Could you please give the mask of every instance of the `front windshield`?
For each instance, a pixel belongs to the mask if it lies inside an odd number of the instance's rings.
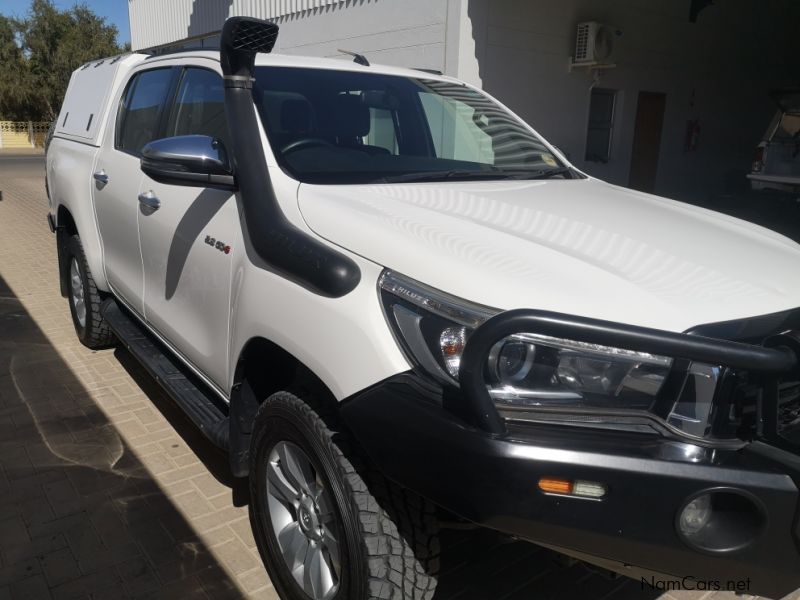
[[[559,161],[540,139],[504,109],[479,92],[459,84],[436,80],[368,73],[306,68],[261,67],[256,69],[254,96],[274,152],[282,167],[301,182],[331,184],[486,179],[574,178],[577,174]]]

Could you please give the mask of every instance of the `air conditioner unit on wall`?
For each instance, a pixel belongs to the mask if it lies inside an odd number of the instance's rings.
[[[612,58],[616,32],[612,27],[593,21],[579,23],[577,27],[575,54],[573,64],[578,65],[584,63],[610,63]]]

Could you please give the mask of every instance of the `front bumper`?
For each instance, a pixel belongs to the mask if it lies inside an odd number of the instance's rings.
[[[795,456],[757,442],[739,451],[710,450],[666,440],[657,436],[581,430],[568,427],[540,426],[511,429],[503,440],[471,427],[430,400],[431,392],[413,375],[399,375],[348,401],[341,410],[344,421],[377,466],[389,478],[470,521],[521,538],[679,579],[718,580],[724,591],[730,581],[748,593],[779,597],[800,587],[799,531],[797,521],[800,460]],[[711,488],[731,488],[757,498],[765,514],[764,529],[745,547],[734,552],[712,553],[694,550],[682,541],[675,528],[676,515],[689,497]],[[608,494],[601,502],[545,494],[536,485],[543,475],[597,481],[608,485]]]
[[[761,427],[764,440],[736,447],[707,447],[685,440],[648,433],[594,429],[555,424],[509,424],[500,417],[486,390],[482,371],[489,349],[502,337],[526,331],[748,369],[770,380],[788,372],[796,373],[800,348],[797,335],[788,333],[768,339],[763,346],[650,330],[537,311],[511,311],[490,319],[473,333],[462,356],[459,390],[440,386],[415,373],[399,374],[343,403],[341,417],[375,464],[391,479],[474,523],[570,553],[630,574],[652,573],[672,581],[717,582],[718,589],[779,597],[800,587],[800,525],[798,519],[800,460],[795,447],[781,439],[774,415],[778,414],[777,399],[765,413]],[[679,532],[679,514],[692,499],[709,491],[726,500],[715,506],[710,536],[721,543],[699,544]],[[600,501],[542,493],[538,481],[543,477],[598,482],[608,490]]]

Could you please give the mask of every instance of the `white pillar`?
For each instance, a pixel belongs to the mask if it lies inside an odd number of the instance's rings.
[[[448,0],[448,5],[446,32],[445,73],[477,86],[482,87],[482,78],[480,72],[480,61],[484,58],[488,25],[489,0]]]

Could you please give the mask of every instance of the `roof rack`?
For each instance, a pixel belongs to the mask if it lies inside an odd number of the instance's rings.
[[[107,64],[114,64],[119,61],[126,57],[131,55],[131,52],[126,52],[115,55],[91,60],[85,63],[79,67],[79,70],[85,70],[92,66],[96,68],[108,60],[110,62]]]
[[[222,31],[218,30],[213,32],[185,38],[164,44],[134,51],[137,53],[149,55],[151,57],[160,56],[168,54],[187,52],[202,50],[219,50],[219,37]]]

